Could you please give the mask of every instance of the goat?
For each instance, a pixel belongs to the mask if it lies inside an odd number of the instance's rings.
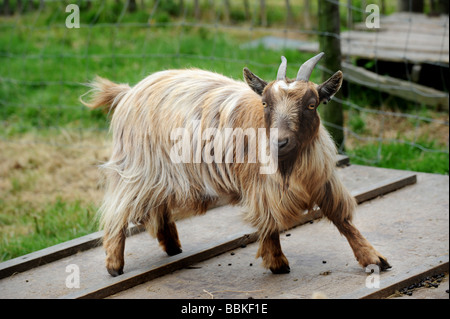
[[[347,239],[359,263],[364,267],[374,263],[384,270],[391,267],[386,258],[376,251],[352,223],[352,214],[355,208],[355,202],[338,177],[335,167],[337,150],[332,138],[321,124],[317,108],[320,103],[326,104],[340,88],[344,79],[340,70],[319,86],[308,80],[323,52],[307,61],[301,66],[295,80],[286,79],[287,60],[283,57],[275,80],[269,83],[255,75],[246,67],[243,71],[246,84],[212,72],[195,69],[161,71],[148,76],[132,88],[125,84],[117,84],[99,77],[91,83],[93,95],[91,102],[82,102],[91,109],[105,106],[112,112],[111,125],[113,150],[109,161],[101,166],[106,176],[105,196],[100,211],[100,224],[104,231],[103,245],[106,252],[106,268],[112,276],[123,274],[125,235],[129,223],[144,224],[149,233],[156,238],[169,256],[182,252],[174,218],[188,213],[202,214],[220,198],[226,198],[229,203],[242,206],[246,212],[246,219],[259,230],[259,245],[257,256],[262,258],[263,266],[277,274],[290,272],[289,263],[280,246],[279,232],[295,224],[301,217],[303,211],[320,207],[322,214],[330,220]],[[204,149],[207,142],[199,137],[200,125],[209,128],[236,128],[249,129],[264,128],[268,136],[271,128],[278,129],[278,139],[269,141],[270,145],[276,144],[278,166],[274,174],[260,174],[260,163],[227,163],[223,161],[173,163],[170,154],[175,142],[169,136],[175,128],[183,128],[192,133],[192,144]],[[247,136],[243,141],[246,156],[251,138]]]

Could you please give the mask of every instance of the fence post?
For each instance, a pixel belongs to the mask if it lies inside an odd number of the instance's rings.
[[[325,56],[321,61],[321,65],[326,68],[322,73],[322,82],[326,80],[335,72],[341,69],[340,25],[339,5],[335,2],[318,0],[319,34],[320,51],[324,52]],[[329,132],[332,136],[338,148],[343,151],[344,134],[343,127],[343,113],[342,104],[332,100],[326,105],[321,107],[321,116],[323,121],[331,124],[324,123]],[[335,96],[342,100],[342,94],[340,90]]]

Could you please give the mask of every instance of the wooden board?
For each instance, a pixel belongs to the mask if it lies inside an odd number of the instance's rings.
[[[371,273],[358,264],[347,241],[332,224],[325,220],[315,221],[282,233],[280,240],[284,252],[290,263],[291,273],[283,275],[274,275],[268,270],[261,267],[261,260],[255,260],[258,243],[249,244],[244,248],[239,248],[204,261],[111,296],[110,298],[176,298],[195,299],[199,298],[230,299],[243,299],[252,298],[263,302],[269,299],[296,299],[311,298],[314,293],[320,293],[328,298],[384,298],[399,288],[432,274],[448,271],[449,233],[449,182],[449,177],[443,175],[418,173],[416,184],[398,190],[358,205],[354,219],[354,223],[361,232],[389,261],[392,266],[390,270],[372,275],[379,275],[378,280],[379,287],[367,286]]]
[[[370,41],[348,40],[341,40],[341,50],[343,56],[347,56],[363,58],[371,60],[376,59],[382,61],[405,62],[414,64],[431,63],[436,63],[449,64],[449,59],[448,50],[441,50],[441,46],[434,45],[435,50],[428,52],[411,50],[407,45],[400,45],[390,48],[388,42],[390,40],[381,38],[374,42]],[[405,41],[400,40],[400,43]]]
[[[422,34],[427,34],[431,33],[436,34],[443,34],[448,33],[449,20],[448,15],[443,15],[431,17],[425,14],[409,12],[397,12],[387,16],[381,16],[380,25],[380,29],[383,31],[392,31],[407,32],[410,30],[415,33]],[[366,31],[368,30],[364,22],[355,24],[355,29]]]
[[[341,43],[343,55],[348,56],[356,56],[365,58],[399,62],[408,62],[416,64],[427,63],[439,63],[448,65],[449,61],[449,38],[448,29],[449,21],[448,15],[443,15],[439,17],[430,17],[423,14],[401,12],[403,13],[395,13],[389,16],[382,16],[380,20],[380,29],[368,29],[364,22],[355,25],[356,30],[345,31],[341,33]]]
[[[102,241],[103,231],[93,233],[37,251],[29,254],[0,263],[0,279],[44,265],[70,256],[102,245]],[[130,236],[143,231],[143,227],[132,225],[128,229],[127,235]]]
[[[11,276],[0,281],[0,297],[7,298],[53,298],[67,295],[71,298],[94,297],[104,297],[115,292],[160,276],[212,256],[256,240],[255,230],[248,225],[243,223],[241,218],[242,212],[239,208],[225,206],[211,210],[208,214],[179,222],[177,224],[184,252],[178,256],[168,257],[160,250],[156,241],[145,233],[141,233],[128,238],[126,246],[126,257],[125,274],[116,278],[111,278],[104,269],[104,254],[100,246],[28,271]],[[352,165],[339,171],[345,184],[349,189],[356,191],[364,185],[373,184],[378,188],[384,187],[379,183],[385,180],[391,185],[396,177],[404,187],[403,180],[407,180],[411,183],[416,182],[410,173],[399,171],[377,171],[376,174],[364,167]],[[79,265],[82,275],[80,289],[72,290],[65,287],[64,283],[67,276],[66,267],[72,264]],[[355,193],[355,196],[362,196],[367,199],[381,194],[372,192],[371,196]],[[305,222],[318,216],[305,215]],[[390,187],[386,191],[394,190]],[[230,229],[234,232],[230,236]]]
[[[196,263],[226,252],[249,244],[257,241],[258,235],[256,231],[249,233],[244,231],[233,235],[226,239],[218,241],[200,248],[186,256],[181,255],[170,257],[170,260],[161,262],[160,265],[153,265],[147,268],[114,278],[114,283],[106,285],[102,283],[95,287],[91,287],[83,291],[78,291],[72,294],[64,296],[64,298],[72,299],[77,298],[104,298],[135,286]],[[391,178],[373,185],[373,187],[368,186],[362,187],[358,190],[353,190],[352,194],[356,199],[359,204],[369,200],[396,190],[405,186],[416,183],[416,174],[407,174],[403,176]],[[313,220],[321,217],[320,209],[305,215],[303,219],[297,226],[302,225]]]
[[[378,299],[385,298],[402,289],[420,281],[425,278],[440,274],[449,272],[449,257],[444,255],[436,258],[423,265],[420,265],[410,270],[406,273],[393,278],[389,278],[386,280],[380,281],[380,286],[374,288],[371,292],[366,288],[362,288],[341,296],[338,298],[343,299]]]
[[[449,94],[438,90],[414,83],[387,76],[383,76],[367,70],[361,67],[358,67],[346,62],[342,62],[342,66],[345,80],[354,83],[368,87],[408,100],[436,107],[440,109],[448,111],[449,101]]]

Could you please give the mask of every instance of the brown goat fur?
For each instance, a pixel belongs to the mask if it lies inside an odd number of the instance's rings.
[[[274,273],[289,273],[289,264],[281,249],[278,232],[292,226],[300,219],[303,211],[320,207],[324,215],[333,222],[347,239],[360,265],[377,264],[383,269],[390,267],[385,258],[375,250],[351,223],[355,201],[340,181],[335,171],[336,149],[333,140],[321,124],[317,108],[320,103],[329,101],[341,86],[343,73],[338,72],[321,85],[302,80],[291,80],[283,78],[267,83],[245,68],[244,75],[247,84],[215,73],[195,69],[162,71],[152,74],[133,87],[98,78],[92,83],[93,97],[90,103],[84,103],[91,108],[105,106],[114,111],[111,120],[113,147],[111,158],[102,167],[106,176],[105,196],[100,212],[101,226],[104,230],[104,247],[107,253],[106,266],[112,276],[123,274],[125,231],[129,222],[144,224],[149,233],[158,239],[164,250],[170,255],[181,253],[181,247],[174,219],[191,214],[202,214],[220,198],[227,198],[231,204],[241,205],[247,213],[245,218],[260,231],[260,246],[256,255],[262,257],[263,265]],[[271,174],[260,174],[261,163],[251,161],[250,147],[256,139],[248,130],[261,128],[269,138],[272,128],[278,129],[278,141],[268,143],[278,143],[277,170]],[[190,133],[191,143],[204,154],[217,156],[213,162],[193,161],[174,163],[171,153],[176,143],[171,137],[171,132],[181,127]],[[201,137],[207,128],[221,129],[240,128],[244,138],[224,142],[224,153]],[[244,150],[245,161],[237,161],[239,146]],[[232,163],[224,160],[232,154]],[[265,147],[257,145],[257,153]]]

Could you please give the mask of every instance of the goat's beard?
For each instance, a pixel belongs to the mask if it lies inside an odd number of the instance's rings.
[[[287,190],[289,187],[289,179],[293,171],[296,162],[298,157],[298,148],[294,148],[288,153],[278,158],[278,169],[280,176],[281,174],[283,191]]]

